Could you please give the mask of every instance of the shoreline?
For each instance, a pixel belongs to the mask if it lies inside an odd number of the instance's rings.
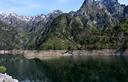
[[[67,50],[69,51],[65,50],[0,50],[0,54],[7,55],[7,54],[10,55],[8,54],[13,55],[23,55],[25,58],[30,59],[38,58],[42,60],[49,59],[64,57],[69,56],[127,56],[128,54],[128,49],[124,50],[122,49],[116,50],[118,49],[104,49],[100,50]]]

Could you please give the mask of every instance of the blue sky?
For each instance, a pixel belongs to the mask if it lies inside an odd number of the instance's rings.
[[[0,0],[0,12],[8,12],[6,13],[10,12],[14,12],[20,15],[34,16],[35,15],[42,14],[46,14],[52,12],[54,10],[58,9],[63,11],[64,12],[68,12],[74,10],[74,11],[78,9],[79,9],[82,4],[84,0]],[[119,0],[120,2],[124,4],[128,4],[128,0]]]

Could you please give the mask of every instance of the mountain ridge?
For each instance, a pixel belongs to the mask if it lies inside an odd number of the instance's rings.
[[[116,39],[121,39],[125,43],[127,40],[124,41],[122,38],[127,36],[127,28],[125,28],[125,23],[119,22],[123,19],[127,18],[128,16],[128,6],[120,4],[117,0],[85,0],[79,10],[70,12],[68,13],[63,13],[62,11],[58,10],[54,11],[54,12],[47,15],[43,15],[43,14],[36,16],[32,17],[20,16],[14,13],[8,14],[0,14],[0,21],[9,26],[13,27],[17,30],[16,31],[21,38],[19,42],[21,42],[19,48],[26,49],[91,49],[96,48],[100,49],[105,48],[111,48],[109,47],[115,48],[120,47],[116,45],[120,42]],[[123,21],[127,24],[127,19]],[[124,44],[119,44],[122,45]]]

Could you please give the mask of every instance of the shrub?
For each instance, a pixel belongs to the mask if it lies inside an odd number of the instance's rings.
[[[1,66],[0,67],[0,73],[5,73],[7,69],[5,68],[7,67]]]

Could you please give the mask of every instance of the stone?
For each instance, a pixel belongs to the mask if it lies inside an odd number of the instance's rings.
[[[19,82],[18,80],[11,78],[13,77],[6,74],[1,74],[0,72],[0,82]]]

